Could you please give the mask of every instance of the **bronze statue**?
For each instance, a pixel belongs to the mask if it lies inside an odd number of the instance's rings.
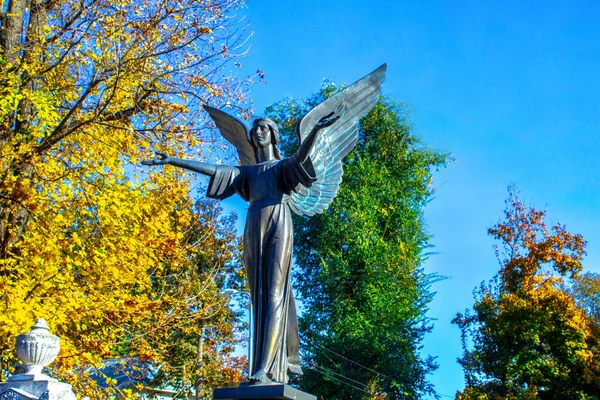
[[[240,166],[220,166],[199,162],[172,158],[162,153],[156,153],[155,159],[141,162],[145,165],[172,165],[211,176],[207,196],[216,199],[224,199],[236,193],[249,203],[244,234],[244,261],[250,288],[254,320],[251,383],[287,382],[287,373],[301,374],[296,309],[290,281],[293,230],[291,212],[311,216],[324,211],[336,195],[342,180],[342,158],[355,147],[358,137],[357,127],[359,119],[375,105],[385,76],[386,64],[320,104],[305,115],[296,126],[296,132],[300,140],[299,150],[289,158],[282,158],[277,147],[279,136],[278,127],[268,118],[255,119],[251,130],[240,120],[220,110],[204,105],[223,136],[238,149]]]

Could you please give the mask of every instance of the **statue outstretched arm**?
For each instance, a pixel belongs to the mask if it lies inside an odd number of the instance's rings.
[[[335,123],[339,119],[339,115],[333,118],[334,112],[332,112],[327,115],[319,119],[310,132],[304,139],[300,145],[296,153],[296,156],[299,162],[304,163],[307,159],[314,145],[319,131]]]
[[[171,165],[207,175],[210,176],[214,176],[217,168],[216,165],[201,162],[190,160],[185,160],[171,157],[163,153],[155,152],[155,157],[154,159],[142,161],[141,164],[150,166],[163,165]]]

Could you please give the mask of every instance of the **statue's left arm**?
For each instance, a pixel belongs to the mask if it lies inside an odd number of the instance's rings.
[[[310,132],[305,138],[300,145],[295,155],[296,158],[300,163],[304,163],[307,159],[314,145],[318,135],[319,131],[335,123],[339,118],[339,116],[333,117],[335,113],[331,112],[331,113],[321,118],[315,125]]]
[[[318,120],[318,121],[301,143],[296,153],[291,157],[283,161],[280,165],[280,183],[284,193],[289,195],[293,192],[297,192],[303,188],[310,188],[318,179],[317,174],[314,168],[312,158],[310,155],[315,153],[313,147],[318,146],[319,131],[333,124],[337,121],[338,117],[333,117],[334,113],[332,112]]]

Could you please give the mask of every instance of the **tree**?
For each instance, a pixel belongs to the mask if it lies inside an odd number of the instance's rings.
[[[51,0],[45,1],[7,0],[1,17],[2,33],[0,37],[3,123],[0,132],[0,144],[3,156],[3,178],[0,223],[1,254],[7,256],[31,217],[29,186],[46,183],[65,169],[77,170],[82,158],[104,157],[96,171],[112,167],[109,154],[97,154],[92,150],[100,144],[105,148],[115,147],[120,155],[135,164],[143,151],[158,145],[175,146],[180,150],[198,145],[199,139],[194,135],[200,129],[194,126],[198,106],[209,101],[238,103],[244,98],[238,81],[222,74],[221,67],[225,62],[238,58],[239,43],[245,39],[232,30],[230,11],[241,4],[235,0],[204,1],[186,0],[177,4],[164,0],[137,2],[114,0]],[[40,164],[53,162],[59,171],[40,170]],[[74,160],[70,152],[79,152],[83,148],[91,151]]]
[[[586,313],[598,323],[600,323],[600,274],[589,272],[582,274],[575,279],[571,292],[576,301],[576,304],[587,312]]]
[[[210,399],[212,387],[236,384],[241,378],[241,373],[246,367],[246,358],[232,355],[235,346],[240,344],[241,336],[235,329],[240,324],[241,311],[235,312],[229,307],[229,298],[223,290],[241,288],[243,277],[240,258],[240,242],[235,233],[236,214],[221,217],[221,209],[216,202],[203,200],[196,203],[192,215],[192,223],[185,233],[186,248],[182,258],[163,260],[164,267],[151,273],[151,292],[136,291],[139,304],[135,324],[121,324],[118,329],[97,329],[106,320],[90,318],[88,325],[71,327],[70,340],[93,340],[105,344],[108,339],[112,340],[114,348],[109,346],[99,363],[86,362],[87,368],[76,366],[68,375],[78,372],[84,376],[90,371],[95,381],[101,382],[98,386],[86,379],[75,379],[78,393],[88,392],[99,398],[105,398],[116,391],[125,396],[134,394],[131,390],[176,389],[180,398]],[[108,314],[112,321],[122,321],[127,312],[121,307],[117,307]],[[149,361],[158,372],[151,382],[142,378]],[[126,389],[109,378],[118,374],[133,377],[125,380]],[[108,364],[109,376],[102,375]]]
[[[75,367],[98,366],[102,359],[125,355],[156,361],[166,360],[166,349],[157,345],[164,334],[182,321],[182,312],[191,312],[189,301],[200,293],[175,291],[176,280],[187,278],[195,253],[188,233],[201,221],[208,224],[213,217],[198,214],[207,210],[194,210],[188,187],[188,176],[178,170],[144,171],[143,180],[137,176],[139,159],[149,157],[153,148],[203,157],[204,145],[213,141],[198,113],[200,104],[208,102],[244,108],[244,82],[224,73],[223,65],[238,62],[246,36],[242,29],[237,27],[233,13],[242,3],[238,0],[129,1],[117,0],[5,0],[0,18],[0,114],[0,343],[3,378],[12,371],[15,358],[12,349],[16,334],[26,331],[35,319],[44,316],[63,341],[55,372],[72,382],[80,395],[106,399]],[[229,249],[214,250],[217,255],[196,278],[207,279],[215,274],[206,271],[233,257]],[[201,306],[211,310],[226,301],[213,293],[220,284],[204,281],[212,297]],[[221,233],[207,230],[210,235],[196,238],[199,244],[213,245]],[[155,291],[166,280],[169,290]]]
[[[431,170],[446,165],[449,155],[426,149],[410,131],[404,109],[390,100],[381,99],[372,111],[361,120],[359,141],[353,153],[346,158],[343,181],[336,199],[325,213],[311,218],[295,217],[295,287],[299,292],[303,307],[300,324],[304,350],[304,375],[299,381],[300,387],[322,398],[333,399],[349,399],[372,398],[385,393],[391,398],[417,398],[435,392],[425,376],[437,367],[432,357],[422,358],[420,352],[423,336],[432,329],[425,315],[431,296],[430,284],[438,277],[424,273],[422,265],[430,241],[424,228],[423,211],[433,192]],[[337,90],[336,86],[326,83],[319,93],[303,102],[287,99],[268,108],[267,113],[281,127],[283,148],[288,155],[292,153],[293,123],[307,111]]]
[[[236,329],[240,322],[242,310],[235,312],[229,307],[229,296],[222,292],[227,289],[241,290],[244,277],[241,258],[241,243],[235,231],[236,214],[221,216],[222,210],[216,201],[203,200],[196,202],[194,224],[187,229],[185,242],[189,245],[185,260],[173,260],[164,271],[153,278],[153,290],[157,294],[154,299],[160,309],[146,326],[136,327],[137,331],[132,333],[132,343],[136,343],[142,337],[142,344],[156,353],[151,359],[162,367],[153,385],[165,388],[177,388],[180,396],[192,397],[194,393],[198,393],[197,399],[212,399],[212,388],[233,385],[241,380],[241,372],[246,369],[247,361],[245,357],[232,356],[235,346],[241,344],[241,338]]]
[[[461,328],[464,353],[459,361],[465,370],[466,388],[456,398],[463,399],[595,399],[600,391],[598,370],[599,349],[594,327],[585,312],[575,304],[574,299],[564,289],[565,283],[572,280],[582,269],[582,260],[586,243],[580,235],[569,233],[563,225],[557,223],[549,230],[544,221],[546,213],[524,205],[512,187],[506,202],[505,219],[487,231],[502,244],[497,254],[501,267],[499,273],[493,280],[477,289],[474,308],[456,316],[453,322]]]

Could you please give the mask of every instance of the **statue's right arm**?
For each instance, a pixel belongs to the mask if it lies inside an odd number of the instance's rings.
[[[157,152],[154,159],[142,161],[141,163],[144,165],[154,166],[159,165],[171,165],[182,168],[201,173],[205,175],[212,176],[216,175],[216,165],[201,162],[190,160],[186,160],[175,158],[170,157],[163,153]]]

